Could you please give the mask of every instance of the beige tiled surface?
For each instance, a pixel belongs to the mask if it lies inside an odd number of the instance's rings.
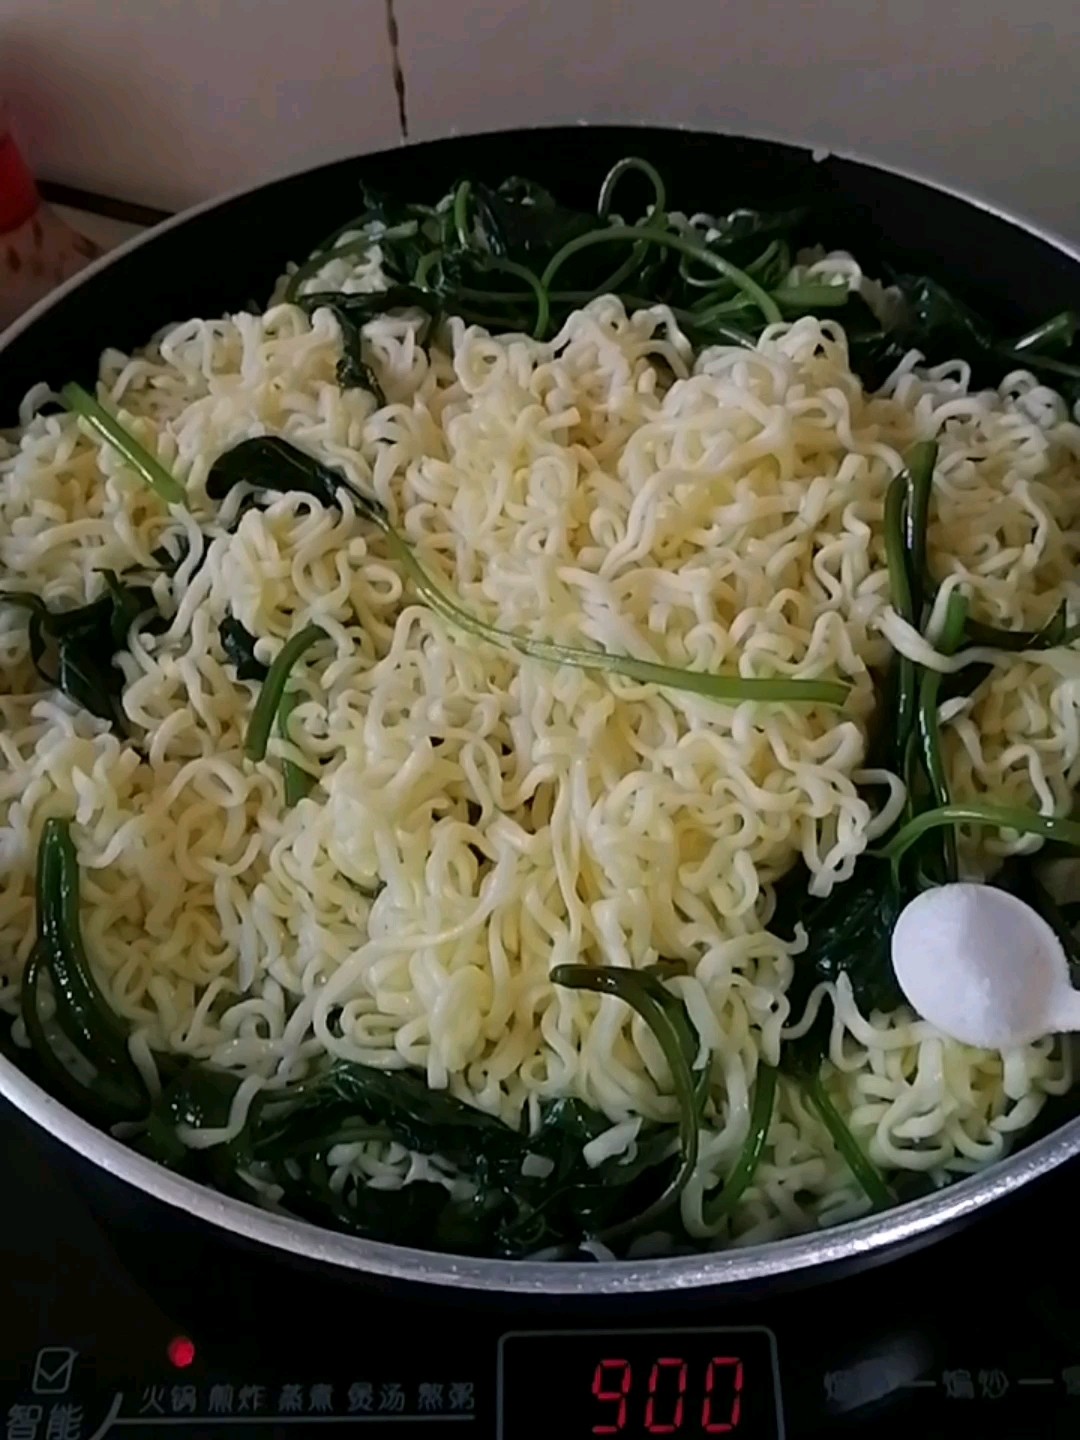
[[[55,212],[77,231],[92,240],[104,249],[109,250],[136,234],[141,233],[145,227],[113,219],[66,206],[53,205]]]
[[[263,178],[350,153],[397,144],[399,134],[383,0],[0,0],[0,89],[8,93],[18,132],[33,163],[47,178],[165,208],[177,208]]]
[[[879,158],[986,195],[1080,239],[1076,176],[1080,176],[1080,4],[1069,0],[698,0],[389,0],[397,15],[412,137],[551,121],[641,119],[778,134]],[[394,145],[399,136],[386,18],[388,0],[0,0],[0,75],[39,169],[51,178],[170,208],[279,172],[349,152]]]

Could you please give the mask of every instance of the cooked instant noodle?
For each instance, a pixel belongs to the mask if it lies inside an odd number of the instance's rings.
[[[119,720],[94,713],[41,675],[32,611],[0,603],[0,994],[17,1046],[28,1045],[21,981],[40,938],[39,851],[47,821],[68,821],[79,872],[82,945],[151,1102],[185,1059],[234,1078],[218,1123],[177,1118],[181,1146],[210,1152],[243,1134],[252,1114],[343,1061],[415,1078],[529,1136],[560,1098],[602,1118],[575,1150],[585,1170],[633,1163],[650,1136],[676,1151],[681,1101],[661,1035],[619,995],[555,982],[556,966],[650,972],[684,1008],[701,1095],[697,1152],[673,1209],[630,1242],[639,1252],[767,1238],[862,1213],[872,1202],[831,1121],[834,1116],[880,1185],[920,1171],[934,1184],[997,1160],[1071,1078],[1067,1048],[1053,1036],[1004,1055],[966,1049],[898,1005],[867,1007],[846,970],[791,990],[809,942],[805,925],[771,925],[786,876],[815,904],[859,881],[856,864],[903,823],[910,777],[873,747],[883,722],[882,677],[900,659],[941,680],[933,701],[949,799],[1067,816],[1080,772],[1080,658],[1066,643],[1018,649],[941,643],[954,595],[982,626],[1035,633],[1079,600],[1080,432],[1062,399],[1019,368],[991,388],[974,385],[964,360],[928,366],[912,351],[875,392],[852,370],[844,327],[824,311],[766,324],[752,344],[693,345],[673,310],[602,295],[570,310],[549,339],[398,307],[363,324],[364,351],[381,393],[339,383],[343,332],[334,308],[293,304],[176,325],[136,355],[103,354],[97,400],[181,485],[186,504],[168,505],[99,431],[34,391],[0,461],[0,587],[61,614],[100,599],[114,582],[143,586],[145,608],[115,639]],[[404,553],[462,610],[499,631],[688,672],[841,685],[840,702],[730,698],[542,658],[466,630],[425,600]],[[345,1224],[356,1194],[428,1182],[459,1204],[477,1185],[448,1155],[378,1127],[337,1133],[321,1154]],[[916,445],[936,442],[925,554],[930,578],[925,624],[898,611],[886,545],[887,494]],[[218,458],[256,437],[279,437],[350,482],[333,497],[208,486]],[[958,874],[983,880],[1044,844],[1038,832],[959,825]],[[371,293],[386,283],[373,249],[307,277],[299,292]],[[303,632],[261,758],[251,759],[255,709],[284,646]],[[245,1193],[288,1206],[292,1156],[276,1169],[252,1154],[239,1167]],[[749,1172],[724,1206],[711,1203],[744,1161],[764,1070],[775,1092]],[[827,1025],[816,1091],[783,1056],[815,1023]],[[788,283],[863,284],[849,256],[827,256],[793,271]],[[40,995],[45,1024],[64,999],[55,973]],[[521,1167],[536,1182],[554,1164],[541,1147]],[[383,508],[377,525],[357,494]]]

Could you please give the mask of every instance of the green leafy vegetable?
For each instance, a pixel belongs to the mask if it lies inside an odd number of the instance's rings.
[[[270,666],[250,719],[245,742],[245,752],[249,759],[257,762],[265,757],[269,736],[282,699],[289,676],[294,666],[307,650],[319,640],[327,638],[326,632],[319,626],[310,623],[286,642]]]
[[[1066,310],[1037,325],[1012,342],[1011,349],[1014,354],[1033,353],[1037,355],[1052,356],[1066,353],[1074,343],[1080,330],[1080,319],[1074,311]]]
[[[907,491],[905,513],[906,526],[905,543],[911,610],[917,624],[925,606],[927,583],[927,537],[930,501],[938,449],[936,442],[926,441],[915,444],[906,458]]]
[[[94,431],[120,454],[132,469],[168,504],[187,505],[185,490],[160,462],[153,456],[96,400],[79,384],[71,383],[62,388],[61,397],[70,410],[81,416]]]
[[[219,625],[219,638],[227,658],[233,664],[238,679],[244,681],[264,681],[269,673],[269,667],[255,656],[256,638],[233,615],[227,615]]]
[[[716,1230],[723,1220],[730,1216],[746,1191],[752,1184],[766,1145],[774,1111],[779,1071],[774,1067],[762,1064],[758,1068],[756,1084],[747,1137],[736,1163],[717,1196],[705,1196],[703,1204],[703,1218],[708,1229]]]
[[[702,695],[722,702],[817,703],[833,706],[843,705],[848,687],[841,682],[780,678],[753,678],[687,670],[602,651],[594,651],[536,639],[490,625],[463,608],[431,579],[406,541],[392,528],[382,525],[393,552],[408,573],[422,599],[447,622],[502,648],[510,647],[530,657],[556,665],[571,665],[579,669],[618,674],[634,680]]]
[[[132,1142],[148,1157],[237,1195],[249,1195],[242,1173],[257,1161],[281,1184],[285,1202],[294,1213],[381,1239],[468,1252],[526,1255],[545,1245],[573,1246],[598,1233],[627,1236],[657,1211],[656,1197],[672,1194],[672,1178],[680,1167],[676,1126],[643,1125],[631,1156],[615,1156],[589,1167],[584,1146],[611,1127],[607,1117],[571,1099],[543,1105],[537,1131],[526,1135],[426,1084],[420,1075],[338,1062],[309,1082],[257,1096],[240,1133],[230,1143],[194,1150],[182,1143],[183,1128],[223,1127],[229,1119],[241,1077],[220,1068],[159,1056],[164,1088],[153,1102],[127,1052],[127,1027],[105,1001],[83,949],[79,923],[78,870],[67,822],[51,819],[45,826],[38,852],[38,944],[24,973],[22,1008],[27,1036],[48,1081],[78,1112],[103,1125],[136,1121],[144,1126]],[[326,1156],[336,1143],[384,1143],[391,1140],[454,1166],[473,1192],[451,1196],[443,1185],[423,1182],[385,1193],[351,1181],[348,1197],[332,1181]],[[642,987],[664,1014],[681,1053],[691,1053],[692,1035],[680,1003],[647,974]],[[43,982],[49,986],[53,1019],[44,1018]],[[74,1053],[72,1065],[61,1058],[65,1045]]]
[[[892,479],[887,493],[884,518],[884,536],[892,607],[911,626],[917,624],[910,570],[910,559],[906,541],[908,530],[908,480],[901,472]],[[917,693],[917,679],[914,661],[899,653],[894,660],[895,727],[893,731],[894,754],[903,757],[914,724]]]
[[[338,490],[346,490],[361,513],[371,519],[385,519],[385,513],[379,503],[356,488],[338,471],[320,462],[280,437],[266,436],[246,440],[219,455],[211,467],[207,481],[207,493],[211,499],[221,501],[238,484],[245,483],[258,490],[287,494],[298,493],[308,495],[326,507],[339,508]]]
[[[559,965],[550,972],[554,984],[574,989],[583,989],[619,998],[637,1012],[653,1032],[669,1068],[680,1113],[679,1132],[681,1155],[680,1169],[663,1194],[655,1200],[644,1214],[633,1219],[633,1227],[641,1231],[657,1220],[675,1203],[696,1168],[699,1150],[699,1132],[702,1122],[705,1075],[695,1077],[694,1066],[698,1047],[696,1035],[682,1003],[657,977],[646,972],[613,967],[594,967],[582,965]]]
[[[363,340],[360,326],[344,306],[334,303],[330,307],[336,318],[342,338],[343,354],[336,371],[337,380],[343,389],[354,388],[366,389],[374,396],[377,406],[382,407],[386,402],[385,394],[371,367],[363,356]]]
[[[812,1026],[801,1038],[784,1046],[780,1066],[798,1082],[809,1104],[824,1122],[837,1149],[861,1187],[876,1207],[894,1203],[889,1190],[876,1168],[864,1153],[826,1092],[821,1075],[827,1053],[831,1026],[827,1002],[823,999],[821,1008]]]
[[[589,1168],[582,1154],[586,1145],[611,1126],[607,1118],[574,1100],[559,1100],[543,1107],[538,1131],[528,1136],[443,1092],[431,1090],[416,1073],[338,1062],[301,1093],[280,1103],[267,1099],[249,1140],[251,1156],[271,1169],[285,1187],[290,1208],[357,1232],[399,1239],[410,1233],[413,1243],[522,1256],[549,1244],[573,1244],[621,1225],[629,1235],[643,1199],[664,1188],[672,1169],[673,1127],[642,1127],[633,1160],[615,1157]],[[364,1186],[353,1187],[354,1205],[337,1211],[325,1170],[325,1156],[335,1144],[393,1140],[416,1153],[441,1158],[475,1187],[468,1199],[452,1199],[443,1188],[419,1201],[424,1223],[419,1230],[372,1209]],[[302,1176],[289,1178],[299,1159],[305,1164]],[[412,1184],[396,1194],[406,1197],[415,1189]]]
[[[290,759],[283,761],[283,779],[286,805],[291,808],[307,795],[315,782],[314,777]],[[280,701],[277,720],[279,735],[286,740],[290,739],[288,726],[290,717],[299,699],[297,692],[286,690]]]
[[[929,784],[934,804],[944,806],[950,803],[950,795],[946,767],[942,752],[938,711],[941,676],[937,671],[925,669],[920,679],[917,718],[923,768]],[[942,632],[938,639],[938,649],[943,654],[951,656],[962,642],[967,614],[967,601],[959,591],[953,591],[949,597]],[[955,881],[958,877],[958,864],[955,833],[950,829],[945,832],[944,851],[944,880]]]
[[[394,285],[382,291],[361,293],[341,292],[317,292],[304,295],[298,302],[303,310],[310,315],[320,308],[330,308],[341,323],[343,316],[353,332],[359,333],[364,324],[389,310],[416,309],[424,312],[432,322],[444,314],[439,296],[416,286]]]
[[[182,1142],[180,1129],[225,1126],[240,1082],[238,1075],[210,1066],[182,1061],[153,1103],[126,1056],[126,1029],[104,1002],[82,953],[77,914],[77,874],[65,823],[51,821],[39,855],[39,907],[43,937],[24,973],[22,1004],[27,1036],[50,1082],[76,1110],[103,1125],[141,1119],[145,1128],[132,1142],[148,1157],[233,1194],[249,1195],[241,1173],[257,1161],[281,1184],[286,1205],[299,1215],[388,1241],[471,1252],[524,1256],[545,1245],[573,1246],[601,1232],[629,1236],[656,1195],[667,1193],[677,1163],[675,1126],[642,1126],[632,1157],[615,1156],[591,1167],[585,1162],[584,1147],[611,1126],[606,1117],[571,1099],[542,1106],[539,1129],[528,1136],[426,1084],[419,1075],[338,1062],[312,1081],[258,1097],[240,1134],[227,1144],[192,1151]],[[441,1184],[412,1183],[400,1191],[381,1192],[351,1181],[348,1200],[332,1182],[326,1156],[336,1144],[392,1141],[451,1164],[472,1187],[472,1195],[452,1197]],[[47,973],[66,1040],[76,1041],[81,1067],[94,1077],[88,1082],[65,1065],[41,1015],[41,981]]]
[[[799,1017],[813,988],[822,981],[835,982],[842,973],[848,976],[856,1002],[864,1013],[893,1010],[902,1000],[892,970],[890,957],[892,931],[906,898],[887,865],[868,855],[857,862],[852,877],[822,898],[809,895],[807,874],[801,867],[787,877],[779,889],[777,910],[770,928],[787,939],[794,936],[796,924],[803,927],[808,941],[804,950],[794,957],[795,975],[788,993],[793,1016]]]
[[[879,1172],[862,1150],[825,1090],[819,1072],[804,1078],[804,1090],[808,1100],[827,1128],[836,1148],[847,1164],[852,1174],[875,1208],[887,1208],[894,1203],[894,1197]]]
[[[1019,807],[974,803],[952,803],[917,815],[892,836],[877,853],[892,862],[894,867],[910,847],[931,829],[942,826],[972,825],[1027,834],[1036,834],[1074,849],[1080,848],[1080,823],[1061,817],[1044,815]]]
[[[362,514],[379,528],[426,604],[448,623],[476,637],[554,665],[569,665],[586,670],[604,672],[731,702],[844,704],[849,687],[837,681],[781,678],[756,678],[692,671],[626,656],[549,642],[493,626],[469,612],[439,586],[418,561],[411,546],[390,521],[381,505],[352,486],[343,475],[282,439],[268,438],[243,442],[217,459],[212,467],[208,489],[213,498],[223,499],[233,485],[243,482],[282,493],[299,490],[335,506],[339,489],[346,488]]]
[[[630,241],[663,247],[694,259],[716,271],[723,279],[732,283],[759,309],[766,323],[777,323],[783,318],[778,304],[753,278],[716,252],[681,235],[643,226],[627,226],[613,225],[586,233],[568,241],[549,261],[540,278],[541,288],[549,289],[556,275],[572,256],[591,246]]]
[[[30,656],[41,677],[86,711],[110,723],[120,735],[128,733],[122,703],[124,676],[114,657],[126,644],[134,621],[157,609],[150,588],[128,585],[109,570],[104,572],[105,594],[85,606],[52,612],[39,597],[28,592],[0,591],[0,604],[15,605],[28,613]]]
[[[223,1144],[196,1151],[186,1147],[179,1133],[182,1128],[224,1128],[230,1120],[232,1105],[241,1082],[240,1076],[209,1064],[186,1063],[170,1077],[146,1116],[145,1130],[134,1142],[141,1152],[165,1165],[242,1198],[250,1198],[250,1191],[237,1173],[252,1164],[251,1133],[257,1124],[260,1106],[257,1098],[249,1110],[248,1123],[236,1138]]]
[[[467,244],[474,239],[493,253],[524,264],[533,262],[583,235],[596,225],[593,217],[563,206],[544,187],[527,180],[512,177],[495,189],[487,186],[473,185],[471,191],[483,213],[480,226],[471,235],[468,228],[456,227],[456,239]],[[611,171],[601,188],[601,199],[610,194],[616,175]],[[460,197],[461,185],[454,188]]]
[[[754,342],[766,322],[833,310],[846,331],[851,365],[869,388],[877,388],[912,348],[932,363],[959,357],[973,366],[977,379],[997,383],[1003,365],[1023,365],[1071,399],[1080,398],[1080,360],[1077,317],[1065,310],[1009,342],[965,301],[928,276],[885,273],[899,299],[896,316],[883,325],[858,292],[841,283],[791,277],[792,258],[801,246],[819,242],[824,217],[797,203],[767,213],[741,208],[717,215],[707,228],[668,212],[663,176],[648,161],[628,155],[608,172],[592,213],[568,208],[535,182],[515,177],[494,188],[469,177],[458,181],[437,206],[419,205],[365,190],[363,210],[325,239],[291,277],[285,295],[309,312],[327,304],[358,333],[365,322],[387,310],[418,306],[435,321],[449,314],[499,330],[530,330],[541,340],[554,336],[569,313],[601,294],[616,293],[630,311],[665,303],[695,344]],[[376,247],[388,285],[384,292],[307,291],[308,285],[330,260],[359,261]],[[341,382],[373,388],[370,374],[344,360]],[[359,357],[359,344],[349,337],[346,355]],[[625,224],[619,213],[642,218]]]
[[[988,350],[993,343],[990,328],[982,318],[937,281],[925,276],[913,277],[900,277],[898,283],[907,305],[907,332],[934,339],[935,345],[947,350],[952,355],[966,355]]]
[[[993,324],[941,284],[926,276],[898,275],[892,279],[903,300],[899,323],[888,331],[865,324],[853,351],[853,363],[870,385],[878,385],[909,349],[919,349],[930,363],[958,357],[971,364],[976,383],[998,383],[1004,367],[1026,368],[1074,402],[1080,395],[1080,364],[1075,352],[1075,319],[1070,312],[1061,312],[1011,342],[1001,337]]]
[[[1009,652],[1036,651],[1050,649],[1069,643],[1075,637],[1070,635],[1065,601],[1042,627],[1034,631],[1016,630],[1005,630],[970,620],[966,623],[965,642],[970,645],[990,647]]]
[[[36,946],[26,964],[22,978],[20,998],[20,1011],[28,1041],[45,1079],[76,1113],[102,1124],[108,1124],[114,1113],[114,1105],[98,1093],[96,1087],[77,1077],[70,1068],[61,1061],[41,1015],[41,983],[47,967],[40,946]]]
[[[459,181],[439,205],[431,208],[365,192],[366,209],[320,244],[288,282],[286,296],[309,312],[328,304],[358,332],[366,321],[392,308],[419,307],[435,320],[448,313],[500,330],[530,330],[539,339],[551,338],[570,311],[600,294],[618,293],[631,310],[659,303],[669,304],[696,339],[742,343],[755,338],[763,323],[825,307],[844,306],[848,292],[845,285],[786,284],[797,235],[808,213],[795,207],[769,214],[742,209],[718,218],[708,232],[667,214],[663,178],[649,162],[632,156],[616,163],[602,184],[594,214],[570,209],[536,183],[514,177],[495,188],[469,178]],[[309,291],[308,285],[331,260],[359,261],[376,247],[388,285],[384,292]],[[650,202],[643,220],[626,224],[615,214],[615,203],[633,205],[633,191]],[[553,289],[557,276],[566,288]]]
[[[84,1082],[72,1074],[66,1086],[91,1112],[109,1108],[120,1118],[134,1118],[146,1109],[147,1094],[127,1049],[127,1027],[116,1015],[100,990],[83,948],[79,915],[79,872],[67,822],[57,819],[46,820],[38,847],[36,893],[38,937],[22,1006],[28,1029],[51,1057],[54,1049],[45,1041],[39,1006],[41,977],[47,974],[51,986],[56,1024],[94,1078]]]

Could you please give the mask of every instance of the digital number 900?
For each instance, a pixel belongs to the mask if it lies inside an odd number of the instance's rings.
[[[743,1359],[733,1356],[712,1356],[691,1381],[691,1363],[681,1357],[665,1356],[654,1359],[642,1388],[643,1365],[639,1364],[636,1384],[633,1364],[626,1358],[605,1358],[596,1363],[591,1390],[597,1404],[604,1406],[603,1416],[592,1425],[593,1435],[618,1435],[632,1421],[642,1424],[647,1435],[677,1435],[688,1421],[703,1435],[725,1435],[734,1433],[740,1424],[745,1373]]]

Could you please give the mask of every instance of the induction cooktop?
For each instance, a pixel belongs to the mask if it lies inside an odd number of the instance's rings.
[[[1080,1274],[1073,1258],[1080,1208],[1080,1167],[1067,1167],[931,1247],[848,1277],[730,1297],[720,1292],[614,1301],[536,1301],[395,1288],[384,1281],[316,1269],[224,1236],[84,1167],[10,1108],[0,1103],[0,1315],[0,1415],[7,1440],[137,1440],[141,1437],[324,1437],[355,1432],[370,1440],[498,1440],[730,1436],[734,1440],[847,1436],[1075,1437],[1080,1431]]]

